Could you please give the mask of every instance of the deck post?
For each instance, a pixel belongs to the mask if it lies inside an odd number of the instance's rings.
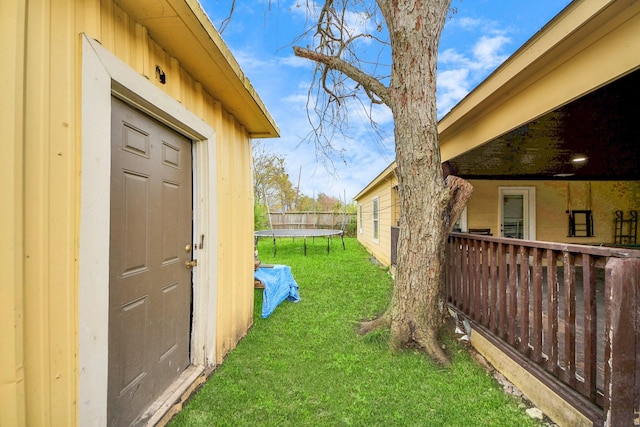
[[[640,259],[610,258],[606,265],[605,288],[606,313],[605,380],[604,412],[607,426],[635,425],[640,415],[640,305],[638,301],[640,294]]]

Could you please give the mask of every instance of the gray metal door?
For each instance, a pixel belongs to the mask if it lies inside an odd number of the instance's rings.
[[[189,364],[191,301],[191,270],[184,266],[191,258],[192,220],[192,162],[190,141],[153,119],[116,98],[112,98],[112,143],[109,316],[108,424],[112,426],[129,425],[138,421],[140,416],[179,375]]]

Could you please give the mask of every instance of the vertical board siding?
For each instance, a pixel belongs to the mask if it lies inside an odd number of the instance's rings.
[[[217,356],[219,364],[228,352],[235,347],[238,340],[244,336],[253,319],[253,200],[251,196],[252,180],[250,173],[242,175],[238,172],[242,170],[250,171],[251,157],[251,142],[242,136],[244,129],[233,121],[233,117],[225,113],[221,128],[224,134],[230,136],[228,141],[220,141],[217,147],[219,171],[219,233],[221,262],[219,266],[219,288],[218,311],[219,315],[217,328],[218,334]]]
[[[75,140],[76,88],[74,78],[76,70],[75,4],[70,0],[50,4],[28,4],[27,10],[24,112],[29,121],[25,128],[25,170],[24,203],[25,213],[24,246],[25,264],[24,283],[25,313],[24,366],[25,377],[26,425],[74,425],[76,409],[76,305],[77,298],[76,285],[77,199],[77,165]]]
[[[4,208],[0,211],[0,235],[4,237],[0,242],[0,269],[3,273],[3,280],[0,289],[0,300],[4,306],[0,313],[0,333],[5,347],[0,354],[0,425],[26,425],[24,354],[24,261],[23,250],[24,182],[25,118],[23,106],[24,96],[23,91],[25,59],[25,27],[26,3],[21,1],[4,1],[0,15],[0,49],[6,58],[15,58],[15,62],[8,60],[0,70],[0,91],[3,95],[3,100],[0,104],[0,126],[3,130],[3,138],[10,143],[3,144],[4,154],[0,159],[0,174],[3,184],[3,191],[0,197]]]
[[[250,137],[232,116],[224,114],[219,103],[183,70],[178,60],[169,56],[152,38],[146,28],[133,20],[111,0],[60,0],[25,4],[16,0],[8,0],[2,11],[13,10],[19,25],[1,26],[0,33],[13,47],[10,64],[25,80],[11,79],[17,87],[9,109],[15,112],[24,111],[24,134],[12,132],[14,143],[8,171],[15,171],[10,202],[13,215],[6,224],[16,229],[11,246],[18,261],[7,272],[15,286],[2,292],[2,301],[10,300],[17,327],[12,331],[8,350],[0,359],[7,367],[0,370],[2,381],[0,410],[2,425],[77,425],[78,355],[78,267],[79,215],[81,178],[80,113],[80,33],[87,33],[132,68],[201,116],[216,132],[218,183],[219,194],[211,201],[222,220],[218,230],[220,248],[218,265],[211,268],[220,285],[220,297],[232,302],[233,310],[221,311],[217,322],[219,346],[216,360],[221,361],[248,329],[253,321],[252,252],[253,201],[251,197]],[[157,64],[167,73],[167,84],[161,85],[154,74]],[[22,117],[14,117],[13,123],[21,123]]]

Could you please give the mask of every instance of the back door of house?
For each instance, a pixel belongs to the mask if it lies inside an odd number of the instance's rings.
[[[535,240],[535,187],[499,187],[499,200],[500,236],[504,237],[522,239]]]
[[[108,425],[131,425],[158,398],[189,364],[191,301],[191,271],[184,264],[191,259],[192,227],[192,158],[190,141],[157,121],[113,97],[112,102],[112,139],[109,306]]]

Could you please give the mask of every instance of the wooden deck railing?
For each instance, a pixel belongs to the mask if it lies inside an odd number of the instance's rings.
[[[480,332],[492,337],[492,341],[542,381],[594,421],[594,425],[601,424],[608,418],[610,425],[633,425],[640,401],[640,303],[640,251],[601,247],[528,241],[451,233],[447,249],[446,285],[449,304],[469,319]]]

